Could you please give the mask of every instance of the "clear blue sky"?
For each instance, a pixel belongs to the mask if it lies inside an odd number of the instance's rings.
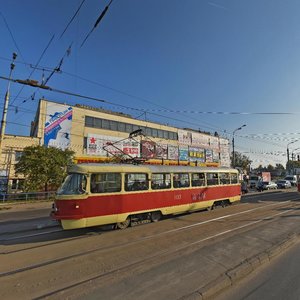
[[[146,109],[146,119],[181,127],[188,127],[217,133],[232,140],[232,131],[244,124],[248,125],[234,135],[236,150],[250,157],[253,161],[252,166],[281,163],[285,165],[287,144],[294,140],[299,140],[289,146],[290,150],[300,147],[300,133],[299,125],[300,109],[300,1],[296,0],[114,0],[102,21],[91,34],[84,45],[79,47],[110,0],[86,0],[75,18],[61,38],[62,33],[83,0],[9,0],[0,0],[0,75],[8,77],[12,52],[18,52],[13,78],[27,79],[33,70],[29,65],[52,68],[57,66],[63,56],[62,73],[53,75],[47,84],[54,88],[106,100],[125,107],[97,102],[42,90],[16,84],[12,84],[6,134],[29,135],[29,126],[34,117],[39,98],[43,96],[47,99],[70,104],[80,103],[124,112],[145,119],[141,112],[129,108]],[[0,97],[1,113],[8,82],[0,79]],[[30,78],[41,81],[43,71],[35,70]],[[64,56],[71,42],[72,46],[70,56]],[[42,54],[54,34],[54,39]],[[30,99],[36,90],[35,100]],[[45,72],[46,78],[51,74]]]

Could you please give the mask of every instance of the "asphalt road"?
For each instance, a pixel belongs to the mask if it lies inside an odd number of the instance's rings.
[[[266,192],[245,196],[239,204],[214,210],[181,215],[166,218],[160,222],[133,227],[125,230],[114,230],[104,231],[97,227],[83,230],[62,231],[52,230],[42,231],[34,227],[27,233],[15,233],[10,236],[0,234],[0,286],[5,286],[0,292],[0,299],[67,299],[152,299],[206,299],[225,288],[237,283],[240,279],[263,265],[268,264],[278,255],[284,252],[286,248],[296,242],[300,229],[300,198],[298,193],[288,191]],[[44,211],[40,211],[34,218],[33,214],[34,208],[24,207],[32,218],[22,218],[19,213],[14,216],[13,210],[0,213],[1,225],[14,230],[14,220],[18,220],[17,229],[21,228],[30,221],[34,226],[44,218],[45,223],[49,221],[49,217],[43,217]]]

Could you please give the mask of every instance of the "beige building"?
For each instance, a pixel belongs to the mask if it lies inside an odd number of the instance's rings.
[[[17,178],[14,172],[13,168],[18,156],[27,145],[41,145],[57,147],[63,149],[69,148],[75,152],[75,162],[101,162],[109,160],[115,157],[123,157],[123,159],[143,159],[150,163],[179,164],[186,164],[206,166],[230,166],[229,140],[218,136],[214,136],[189,129],[182,129],[152,122],[134,119],[130,115],[81,105],[72,106],[41,99],[35,118],[31,125],[30,137],[15,137],[5,136],[3,145],[2,166],[2,176],[8,176],[11,187]]]
[[[39,145],[40,139],[36,137],[32,137],[9,135],[5,135],[2,144],[2,148],[0,160],[0,191],[6,191],[9,186],[9,191],[13,191],[17,190],[22,189],[22,185],[24,180],[22,174],[15,174],[15,170],[14,166],[19,160],[24,148],[28,146],[35,145]]]

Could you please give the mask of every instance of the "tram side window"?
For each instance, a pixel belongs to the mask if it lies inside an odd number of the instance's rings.
[[[220,183],[221,184],[230,184],[230,178],[229,173],[219,173]]]
[[[189,179],[189,174],[187,173],[176,173],[174,174],[173,175],[173,187],[176,188],[188,187],[190,186]]]
[[[207,185],[216,185],[220,184],[218,182],[218,173],[207,173]]]
[[[231,180],[231,184],[237,184],[238,182],[238,177],[236,173],[232,173],[230,174]]]
[[[205,184],[205,173],[192,173],[192,186],[204,186]]]
[[[91,185],[90,189],[91,193],[103,193],[120,192],[121,190],[121,174],[117,173],[96,173],[91,175]]]
[[[144,190],[148,190],[149,188],[148,174],[140,173],[127,173],[129,174],[125,174],[125,191],[131,191]]]
[[[171,186],[171,176],[170,174],[160,173],[155,173],[153,174],[152,175],[151,183],[151,187],[153,190],[162,189],[169,189]]]

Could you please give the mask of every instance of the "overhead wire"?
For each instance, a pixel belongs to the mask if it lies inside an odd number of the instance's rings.
[[[52,36],[47,45],[40,56],[36,64],[35,65],[35,66],[39,66],[38,65],[48,49],[53,40],[55,35],[52,35]],[[20,95],[24,88],[24,86],[22,86],[16,97],[12,100],[11,104],[13,104],[19,95]],[[29,79],[35,71],[35,69],[33,69],[30,73],[28,77]]]
[[[90,31],[86,36],[82,43],[81,44],[80,49],[83,46],[91,34],[96,28],[99,24],[107,12],[109,8],[113,1],[114,0],[110,0],[109,4],[107,5],[101,13],[97,20],[96,21],[93,27]]]
[[[60,36],[61,39],[62,37],[68,28],[75,18],[79,12],[82,6],[86,0],[82,0],[81,4],[79,6],[74,14],[68,23]]]

